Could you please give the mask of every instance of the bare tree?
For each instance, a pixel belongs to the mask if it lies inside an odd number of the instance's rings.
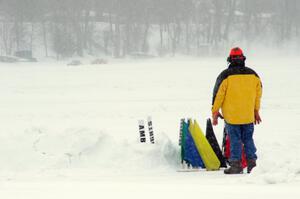
[[[99,53],[119,57],[123,57],[136,52],[148,53],[155,50],[160,55],[181,53],[202,55],[209,52],[211,48],[221,51],[224,47],[229,46],[233,40],[245,41],[250,45],[256,41],[268,42],[278,46],[293,41],[299,41],[300,11],[300,5],[299,0],[162,0],[27,0],[1,0],[0,5],[0,36],[1,54],[11,55],[17,50],[33,50],[42,48],[46,57],[54,53],[58,59],[73,56],[84,56],[88,53],[95,55]],[[158,41],[154,46],[152,41]]]

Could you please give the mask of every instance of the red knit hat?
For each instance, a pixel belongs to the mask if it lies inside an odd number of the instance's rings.
[[[234,47],[236,48],[231,49],[229,57],[230,55],[230,57],[237,56],[244,56],[243,53],[243,51],[238,47]]]
[[[227,59],[227,62],[231,63],[240,64],[238,65],[243,64],[244,64],[244,63],[246,59],[246,58],[243,53],[243,51],[238,47],[234,47],[236,48],[231,49],[230,53]]]

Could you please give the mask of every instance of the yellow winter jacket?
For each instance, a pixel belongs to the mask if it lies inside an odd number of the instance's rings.
[[[254,122],[254,111],[260,109],[260,104],[262,93],[262,86],[261,81],[259,77],[254,70],[244,66],[229,66],[229,68],[225,70],[218,76],[214,89],[213,96],[212,109],[212,113],[217,112],[221,108],[224,119],[227,123],[232,124],[249,124]]]

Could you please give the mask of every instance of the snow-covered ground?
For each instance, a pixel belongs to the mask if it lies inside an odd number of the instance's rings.
[[[145,61],[115,61],[106,65],[92,65],[68,66],[64,63],[40,63],[0,64],[0,199],[19,198],[25,199],[66,198],[130,198],[152,198],[156,197],[181,198],[187,197],[224,198],[300,198],[300,78],[299,58],[249,58],[247,64],[257,71],[263,82],[262,117],[263,123],[255,128],[255,138],[259,156],[258,165],[250,175],[224,176],[223,170],[211,172],[206,171],[185,173],[176,172],[179,167],[179,152],[178,139],[180,118],[187,117],[196,118],[205,131],[206,120],[210,115],[212,91],[217,75],[226,67],[225,59],[211,58],[165,60],[157,59]],[[146,118],[152,116],[156,144],[139,144],[138,120]],[[221,142],[223,125],[221,121],[219,126],[215,127],[217,137]]]

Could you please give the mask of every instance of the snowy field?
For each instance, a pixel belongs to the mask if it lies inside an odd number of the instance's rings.
[[[205,171],[185,173],[176,172],[179,167],[179,153],[178,138],[180,117],[191,117],[197,120],[205,131],[206,120],[210,115],[212,92],[216,77],[227,66],[224,58],[179,58],[175,61],[155,59],[146,61],[114,61],[106,65],[92,65],[68,66],[64,63],[38,63],[0,64],[0,198],[3,199],[102,198],[184,198],[189,197],[217,199],[223,198],[240,199],[245,198],[300,199],[300,193],[300,71],[299,58],[261,58],[255,59],[249,57],[246,64],[258,72],[263,82],[263,94],[261,115],[263,123],[255,128],[255,139],[258,150],[258,165],[250,175],[224,176],[223,170],[210,172]],[[156,141],[155,145],[138,143],[138,120],[147,118],[152,115],[154,132]],[[214,129],[220,143],[222,136],[223,121]]]

